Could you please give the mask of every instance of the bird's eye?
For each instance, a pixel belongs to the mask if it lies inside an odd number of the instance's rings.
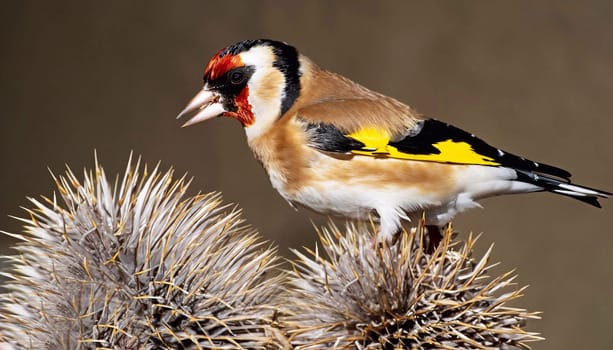
[[[244,82],[245,76],[245,74],[241,71],[235,71],[231,73],[230,78],[230,82],[235,85],[238,85]]]

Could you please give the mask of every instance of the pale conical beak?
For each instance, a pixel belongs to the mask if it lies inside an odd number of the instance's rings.
[[[219,99],[218,95],[204,88],[196,94],[183,110],[178,114],[177,120],[185,115],[194,114],[182,127],[188,126],[219,116],[226,111]]]

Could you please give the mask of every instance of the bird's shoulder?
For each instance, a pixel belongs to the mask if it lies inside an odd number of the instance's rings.
[[[394,134],[400,133],[416,124],[420,119],[419,114],[409,106],[393,98],[371,90],[341,75],[320,68],[303,56],[302,64],[304,70],[301,80],[302,89],[300,97],[290,114],[309,124],[323,123],[332,125],[345,133],[352,133],[366,127],[376,127]]]

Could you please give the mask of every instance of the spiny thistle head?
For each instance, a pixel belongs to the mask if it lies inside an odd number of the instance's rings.
[[[15,349],[152,349],[179,348],[183,349],[266,348],[275,344],[268,328],[275,310],[270,304],[279,292],[281,276],[267,276],[277,263],[275,250],[265,245],[253,231],[243,226],[238,212],[223,205],[219,195],[208,194],[185,198],[187,183],[184,178],[173,180],[173,169],[161,174],[156,167],[149,175],[146,166],[141,172],[138,161],[134,169],[129,165],[122,181],[111,186],[97,161],[94,173],[86,171],[82,184],[70,170],[63,176],[55,178],[63,204],[56,199],[31,200],[35,208],[30,210],[23,235],[14,235],[24,241],[16,247],[19,254],[11,258],[13,266],[8,276],[7,292],[1,296],[0,317],[0,338],[4,337]]]
[[[295,349],[430,349],[487,348],[520,349],[529,348],[525,343],[541,339],[536,334],[527,332],[521,328],[527,319],[539,317],[522,309],[507,307],[507,302],[519,297],[524,287],[500,293],[514,284],[512,273],[506,273],[492,279],[486,276],[491,248],[481,259],[473,260],[471,256],[476,239],[471,236],[463,244],[451,243],[451,231],[447,230],[445,238],[432,255],[424,253],[424,225],[408,233],[404,232],[398,243],[391,246],[373,246],[377,240],[367,225],[348,225],[344,235],[334,226],[319,233],[327,258],[322,257],[316,249],[305,254],[296,252],[298,259],[291,274],[291,284],[285,304],[287,316],[281,320]]]

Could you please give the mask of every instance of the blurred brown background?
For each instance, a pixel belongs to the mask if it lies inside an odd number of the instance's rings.
[[[7,215],[26,215],[18,206],[28,206],[25,196],[50,195],[54,187],[46,168],[61,172],[66,162],[76,170],[92,166],[94,148],[110,175],[122,171],[131,149],[151,164],[161,160],[163,167],[172,166],[195,177],[191,191],[222,191],[226,200],[240,204],[248,221],[289,256],[288,247],[312,246],[316,238],[310,221],[323,222],[322,218],[305,211],[295,212],[273,191],[263,170],[252,157],[238,122],[220,119],[181,130],[175,116],[200,85],[203,66],[218,49],[241,39],[264,37],[290,42],[324,67],[343,74],[367,86],[414,105],[420,112],[452,122],[503,148],[572,170],[578,183],[613,191],[611,134],[613,109],[613,1],[551,2],[514,1],[428,2],[305,1],[211,2],[187,0],[173,6],[161,1],[66,2],[6,1],[0,16],[1,77],[0,84],[1,117],[0,229],[18,233],[21,225]],[[469,231],[482,232],[481,248],[495,242],[494,259],[502,262],[499,272],[517,267],[519,285],[531,285],[518,305],[543,311],[543,320],[530,323],[529,330],[541,332],[549,340],[534,345],[538,349],[603,349],[612,347],[613,287],[613,202],[606,200],[602,211],[568,199],[543,193],[485,200],[485,210],[476,210],[460,217],[454,224],[464,238]],[[5,255],[13,241],[2,236],[0,249]]]

